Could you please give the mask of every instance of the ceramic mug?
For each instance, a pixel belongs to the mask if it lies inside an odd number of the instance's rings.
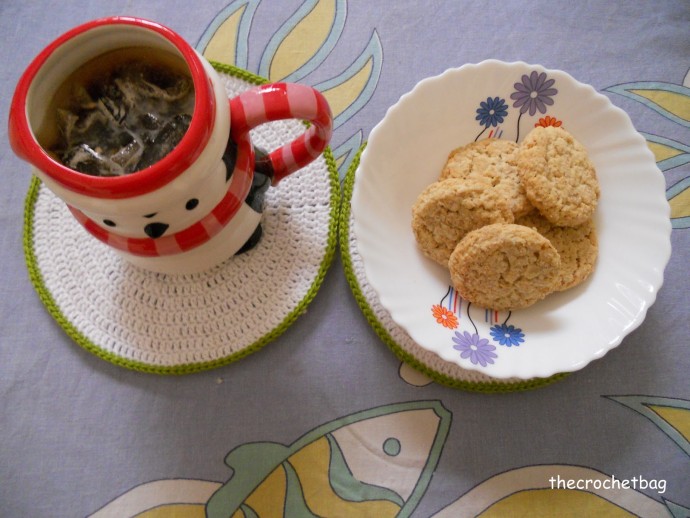
[[[261,208],[248,200],[255,177],[256,155],[249,134],[251,129],[265,122],[284,119],[302,119],[311,123],[301,136],[264,156],[262,171],[273,185],[317,158],[328,144],[332,131],[332,116],[327,101],[318,91],[303,85],[284,83],[268,84],[248,90],[229,100],[223,83],[211,65],[175,32],[155,22],[131,17],[110,17],[89,22],[72,29],[47,46],[33,61],[20,79],[10,108],[9,127],[10,144],[16,154],[33,165],[33,171],[47,187],[65,202],[74,216],[88,232],[114,249],[130,262],[147,269],[165,273],[191,273],[207,269],[224,261],[255,239],[260,228]],[[194,106],[189,126],[177,145],[163,158],[142,170],[122,176],[93,176],[65,166],[40,145],[36,132],[51,119],[49,101],[66,78],[82,65],[111,51],[127,47],[142,48],[151,53],[170,52],[182,58],[189,72],[194,90]]]

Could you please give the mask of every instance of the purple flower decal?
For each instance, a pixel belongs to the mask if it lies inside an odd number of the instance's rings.
[[[496,127],[498,124],[503,123],[504,117],[507,117],[507,105],[505,104],[505,100],[498,97],[487,97],[486,102],[482,101],[480,104],[480,108],[476,110],[477,116],[474,118],[480,122],[480,124],[487,127],[492,126]]]
[[[504,324],[491,327],[490,333],[494,341],[498,342],[500,344],[508,347],[517,346],[524,342],[524,334],[520,328],[516,328],[512,325],[507,325],[505,322]]]
[[[515,92],[510,97],[514,100],[513,107],[520,108],[520,114],[528,112],[531,117],[538,111],[543,114],[546,112],[546,105],[553,105],[554,101],[551,97],[557,94],[558,90],[552,87],[555,82],[554,79],[547,79],[546,73],[542,72],[532,71],[529,76],[523,75],[520,82],[514,84]]]
[[[461,352],[460,356],[465,359],[469,358],[474,365],[479,364],[483,367],[494,363],[494,358],[498,357],[493,351],[497,348],[490,344],[488,339],[481,339],[476,333],[471,335],[466,331],[462,333],[456,331],[452,339],[454,343],[453,348]]]

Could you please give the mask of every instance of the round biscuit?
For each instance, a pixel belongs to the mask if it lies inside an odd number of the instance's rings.
[[[583,145],[576,140],[571,134],[559,127],[537,127],[528,134],[520,145],[516,158],[517,168],[528,199],[551,223],[560,226],[577,226],[591,218],[596,208],[600,191],[595,169]]]
[[[519,147],[515,142],[493,138],[489,138],[457,148],[450,153],[441,173],[439,179],[456,178],[488,182],[503,196],[507,199],[516,218],[530,212],[533,208],[526,195],[517,170],[516,157]]]
[[[452,178],[439,182],[435,182],[428,186],[418,197],[412,209],[412,229],[419,248],[426,256],[442,265],[447,267],[448,259],[459,241],[469,232],[485,225],[500,222],[511,223],[515,220],[506,200],[485,183],[468,181]]]
[[[558,252],[561,259],[559,278],[555,291],[562,291],[574,287],[587,279],[594,269],[598,253],[598,243],[595,225],[592,218],[575,227],[556,226],[551,223],[543,216],[535,210],[529,214],[516,220],[514,223],[532,228],[548,239]]]
[[[558,279],[560,264],[560,257],[554,246],[534,229],[514,224],[491,224],[468,233],[451,254],[449,265],[452,283],[462,298],[487,309],[500,310],[510,310],[528,307],[542,299],[552,292]]]

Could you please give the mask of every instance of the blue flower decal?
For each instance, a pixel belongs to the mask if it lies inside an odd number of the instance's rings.
[[[498,124],[503,123],[504,119],[507,115],[507,106],[504,99],[497,97],[487,97],[486,102],[482,101],[479,108],[476,111],[478,115],[474,118],[487,128],[491,126],[496,127]]]
[[[500,325],[495,325],[490,329],[490,333],[494,341],[498,342],[501,345],[509,347],[514,346],[518,346],[524,342],[524,334],[520,328],[516,328],[512,325],[508,325],[504,323]]]
[[[477,333],[471,335],[466,331],[462,333],[456,331],[452,340],[454,343],[453,348],[461,352],[460,356],[465,359],[469,358],[472,363],[481,365],[483,367],[494,363],[494,359],[498,356],[493,351],[497,348],[490,344],[488,339],[481,339]]]

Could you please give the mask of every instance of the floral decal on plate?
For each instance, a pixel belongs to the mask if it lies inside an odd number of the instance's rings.
[[[537,110],[542,114],[546,113],[546,106],[554,104],[553,96],[559,92],[551,86],[555,83],[555,79],[547,79],[546,73],[537,73],[537,71],[532,71],[530,75],[523,75],[520,82],[514,84],[516,91],[512,93],[510,97],[515,101],[513,105],[516,108],[520,108],[520,113],[523,114],[529,111],[530,116],[534,116]]]
[[[475,140],[477,140],[482,133],[490,127],[496,127],[503,122],[508,113],[508,107],[504,99],[497,97],[487,97],[486,101],[480,102],[480,108],[476,110],[477,114],[476,118],[484,128]]]
[[[493,364],[498,355],[493,352],[497,348],[490,344],[488,339],[480,338],[478,334],[471,334],[465,330],[462,334],[456,331],[455,336],[451,339],[454,343],[453,348],[460,351],[460,356],[465,359],[469,358],[474,365],[478,364],[485,368],[489,364]]]
[[[461,317],[461,312],[462,300],[456,290],[450,285],[447,292],[438,304],[432,304],[431,309],[432,315],[436,322],[446,328],[451,329],[456,329],[459,325],[459,321]]]
[[[524,334],[521,329],[515,327],[504,322],[503,324],[491,326],[490,333],[492,338],[500,344],[508,347],[517,346],[524,342]]]
[[[551,127],[549,126],[557,127],[561,127],[563,122],[555,118],[547,115],[546,117],[540,118],[538,122],[533,126],[537,127],[541,126],[542,127]]]
[[[458,327],[458,317],[452,312],[448,309],[442,306],[438,305],[432,305],[432,313],[437,322],[445,327],[450,329],[454,329]]]
[[[516,348],[525,344],[526,336],[522,329],[508,322],[513,314],[509,312],[503,316],[501,312],[484,309],[484,322],[489,325],[488,336],[483,336],[472,318],[470,309],[472,304],[463,300],[451,285],[440,302],[431,306],[431,313],[436,323],[449,332],[449,339],[454,350],[458,351],[461,358],[468,359],[472,364],[485,367],[499,361],[502,348]],[[480,100],[474,119],[482,128],[475,138],[477,142],[486,132],[486,138],[501,138],[504,132],[503,125],[513,111],[517,111],[517,118],[515,124],[515,143],[520,140],[520,127],[523,116],[532,118],[531,124],[535,127],[562,127],[563,121],[547,113],[548,109],[554,105],[558,91],[555,79],[549,77],[546,72],[533,70],[520,76],[518,81],[514,82],[512,92],[505,95],[488,95]],[[467,316],[463,316],[463,302],[466,302],[464,311]],[[506,129],[512,133],[512,125]]]
[[[518,82],[513,85],[514,90],[509,97],[513,102],[512,107],[519,111],[516,126],[516,136],[515,141],[519,142],[521,117],[525,114],[534,117],[538,114],[545,115],[549,107],[554,105],[554,98],[559,91],[554,87],[555,79],[548,77],[546,73],[534,70],[527,74],[523,74]],[[483,128],[476,137],[475,142],[491,127],[488,138],[500,138],[503,132],[500,126],[509,115],[509,107],[505,98],[498,96],[489,96],[484,100],[480,101],[475,118]],[[533,126],[551,126],[560,127],[562,122],[554,117],[548,116],[539,119]]]
[[[471,311],[472,304],[464,300],[453,287],[449,286],[447,291],[439,303],[431,305],[431,313],[436,323],[449,331],[449,336],[453,349],[459,352],[461,358],[470,360],[472,364],[485,367],[496,362],[500,354],[501,347],[518,347],[525,342],[525,334],[522,329],[508,323],[512,315],[510,311],[505,316],[503,312],[486,309],[480,310],[474,309],[475,313],[482,310],[484,314],[484,322],[490,325],[488,337],[481,336],[480,332],[472,316]],[[467,329],[460,329],[464,322]],[[463,313],[463,302],[465,308]]]

